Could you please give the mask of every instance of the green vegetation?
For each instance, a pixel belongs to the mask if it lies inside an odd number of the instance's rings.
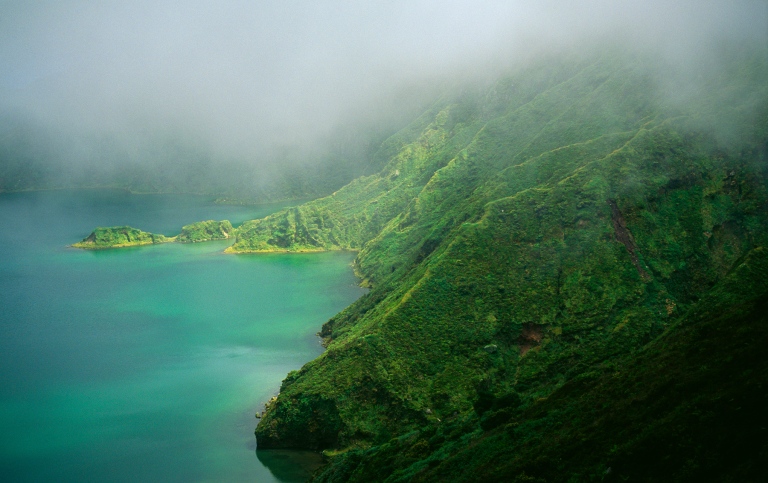
[[[118,226],[120,227],[97,228],[87,237],[80,242],[73,244],[71,247],[89,249],[95,249],[125,247],[164,243],[171,242],[176,239],[160,235],[146,232],[127,226]]]
[[[205,221],[186,226],[176,239],[123,227],[97,230],[77,246],[92,248],[172,241],[198,241],[236,237],[229,253],[359,250],[354,268],[371,291],[321,327],[327,351],[284,379],[279,396],[268,404],[256,431],[259,447],[323,450],[328,463],[316,476],[317,481],[469,481],[756,480],[766,472],[768,359],[761,354],[768,340],[768,97],[766,55],[738,49],[724,54],[721,66],[682,91],[659,79],[654,60],[606,53],[597,57],[545,58],[483,88],[465,88],[444,96],[407,127],[384,142],[370,157],[380,171],[360,177],[326,197],[233,228],[229,222]]]
[[[235,229],[228,220],[218,221],[208,220],[187,225],[183,227],[181,233],[174,237],[167,237],[163,235],[146,232],[127,226],[103,228],[99,227],[87,237],[80,242],[73,244],[71,247],[89,249],[116,248],[174,242],[188,243],[228,239]]]
[[[768,336],[768,255],[765,248],[757,248],[683,317],[679,318],[665,333],[636,352],[597,365],[569,380],[547,397],[523,403],[518,393],[493,394],[491,385],[480,385],[473,411],[430,423],[373,448],[348,451],[336,457],[317,481],[389,481],[394,482],[467,481],[729,481],[759,481],[765,476],[768,447],[766,405],[768,401],[768,360],[762,352]]]
[[[625,478],[687,480],[716,475],[748,480],[763,470],[768,438],[765,428],[766,358],[759,355],[766,340],[764,309],[768,295],[765,249],[768,239],[768,66],[760,53],[729,52],[721,69],[684,94],[666,91],[653,72],[653,60],[609,54],[593,58],[545,59],[484,88],[444,97],[414,123],[384,144],[392,156],[379,173],[360,178],[332,195],[240,226],[230,252],[359,249],[355,268],[372,291],[322,326],[327,352],[285,378],[278,399],[269,404],[256,431],[259,447],[323,449],[329,460],[318,481],[587,481]]]
[[[228,239],[234,230],[231,224],[228,220],[218,221],[208,220],[187,225],[183,227],[181,233],[176,237],[176,241],[185,243],[190,242],[201,242],[206,241]]]

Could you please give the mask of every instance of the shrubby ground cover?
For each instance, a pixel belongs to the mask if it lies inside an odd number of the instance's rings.
[[[750,477],[759,474],[768,437],[753,427],[765,398],[766,364],[758,349],[766,340],[764,308],[767,289],[765,252],[768,218],[766,183],[766,64],[745,52],[729,55],[729,67],[702,83],[684,102],[674,101],[652,72],[650,59],[604,52],[601,56],[543,60],[482,89],[468,89],[446,96],[385,146],[393,155],[379,173],[360,178],[329,196],[240,226],[230,252],[360,250],[354,267],[371,291],[321,328],[328,351],[287,377],[256,430],[259,447],[324,449],[330,463],[317,476],[318,481],[546,481],[631,479],[686,479],[704,476]]]

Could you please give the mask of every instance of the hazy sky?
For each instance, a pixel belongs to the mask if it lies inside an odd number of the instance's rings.
[[[278,146],[312,144],[340,123],[386,113],[389,98],[410,85],[445,75],[475,75],[547,48],[570,44],[585,37],[601,37],[657,48],[670,56],[706,51],[707,40],[722,34],[765,39],[768,29],[766,1],[471,1],[429,0],[391,1],[141,1],[68,1],[0,0],[0,107],[5,115],[16,116],[56,129],[75,144],[110,138],[136,153],[152,138],[174,136],[222,158],[260,160]]]

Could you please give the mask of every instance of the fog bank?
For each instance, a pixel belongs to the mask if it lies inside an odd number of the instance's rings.
[[[235,162],[260,167],[308,156],[340,131],[357,132],[369,125],[396,125],[435,87],[456,79],[484,78],[527,58],[583,42],[614,43],[656,53],[668,64],[695,70],[721,37],[765,44],[768,37],[768,4],[763,1],[724,1],[636,2],[590,1],[568,4],[556,1],[394,1],[366,2],[338,1],[310,2],[269,0],[260,2],[82,1],[0,2],[0,106],[3,142],[16,135],[11,126],[20,123],[44,134],[27,142],[29,149],[47,153],[53,163],[173,163],[180,152],[218,162]]]

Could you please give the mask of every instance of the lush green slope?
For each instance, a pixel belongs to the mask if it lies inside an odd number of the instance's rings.
[[[546,429],[566,422],[536,413],[546,403],[576,387],[593,402],[600,397],[585,383],[614,365],[657,364],[638,355],[657,347],[665,357],[660,335],[686,321],[705,323],[689,313],[719,297],[717,289],[750,256],[759,258],[768,236],[766,66],[764,57],[732,52],[723,68],[704,77],[683,101],[654,76],[655,62],[609,54],[593,58],[545,59],[488,87],[445,97],[393,141],[396,152],[380,173],[361,178],[328,197],[242,225],[230,252],[360,249],[355,266],[372,291],[322,327],[328,351],[285,379],[278,399],[270,404],[256,431],[260,448],[291,447],[326,449],[334,457],[323,478],[329,481],[423,474],[425,479],[479,478],[487,472],[501,479],[526,471],[526,465],[484,466],[489,457],[511,458],[506,438],[484,436],[505,421],[526,426],[525,438],[556,438]],[[720,322],[752,327],[764,320],[734,308]],[[764,294],[765,277],[739,277],[745,294]],[[480,443],[487,446],[467,458],[481,458],[470,466],[457,452]],[[620,385],[599,404],[622,409]],[[703,334],[670,336],[670,340],[694,340],[716,345]],[[573,472],[594,471],[604,461],[590,460]],[[478,424],[486,414],[503,413],[495,422]],[[734,294],[728,305],[752,304]],[[545,473],[546,479],[566,474],[562,468]],[[632,377],[652,379],[649,367]],[[682,418],[679,423],[692,431],[694,421]],[[581,419],[574,431],[587,431]]]
[[[165,236],[142,231],[138,229],[127,226],[120,226],[118,227],[96,228],[91,234],[80,242],[74,244],[71,246],[77,248],[92,249],[127,247],[170,242],[176,240]]]
[[[768,470],[768,413],[764,410],[768,401],[768,360],[763,351],[768,339],[768,252],[762,246],[753,250],[729,275],[663,334],[641,350],[598,365],[571,379],[547,397],[524,404],[514,392],[493,396],[488,385],[482,389],[472,412],[434,423],[367,450],[353,450],[337,457],[333,464],[317,477],[318,481],[597,481],[761,481]]]

